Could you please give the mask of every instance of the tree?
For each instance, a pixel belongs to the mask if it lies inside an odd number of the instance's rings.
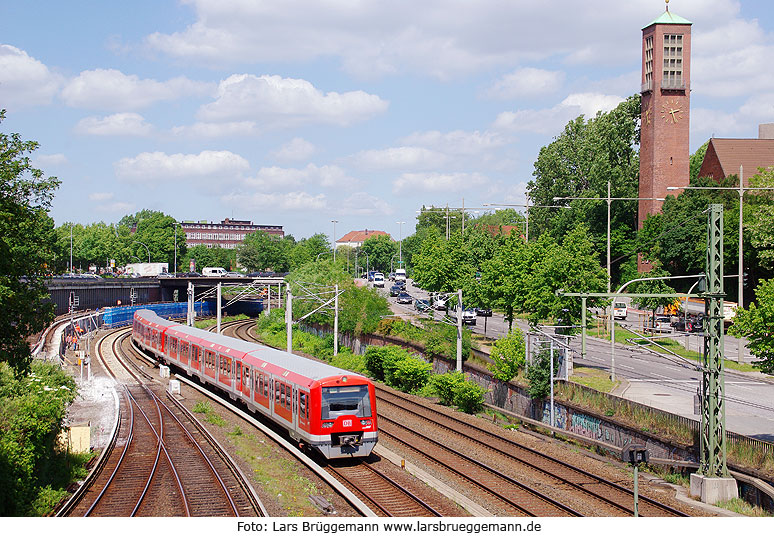
[[[520,368],[524,367],[526,359],[526,346],[524,336],[520,329],[516,328],[510,330],[506,336],[499,338],[491,349],[490,358],[495,361],[492,371],[494,377],[503,382],[508,382],[516,376]]]
[[[774,320],[774,279],[762,281],[755,290],[756,301],[750,304],[748,309],[739,308],[729,332],[736,337],[747,337],[749,350],[759,359],[753,360],[753,366],[767,373],[774,373],[774,335],[771,331]]]
[[[398,253],[397,243],[392,240],[389,235],[379,235],[370,237],[364,241],[361,248],[361,252],[366,253],[368,257],[369,266],[373,269],[388,272],[392,260],[394,265],[396,259],[391,258]]]
[[[220,247],[208,247],[205,245],[196,245],[186,250],[186,261],[191,260],[195,260],[196,269],[200,270],[206,267],[222,267],[226,269],[231,269],[236,257],[236,251],[233,249],[228,249]],[[188,265],[178,255],[178,266],[187,269]]]
[[[536,238],[545,231],[559,242],[580,223],[587,224],[597,254],[606,254],[607,234],[607,205],[600,198],[607,197],[608,181],[611,187],[611,198],[634,198],[638,196],[639,174],[639,145],[640,95],[634,95],[620,103],[616,108],[607,113],[600,113],[587,121],[581,116],[569,122],[553,142],[541,149],[535,164],[534,179],[528,183],[530,200],[537,206],[557,205],[554,197],[597,198],[593,200],[568,200],[569,210],[534,207],[530,208],[530,238]],[[614,260],[623,261],[622,256],[633,254],[630,243],[635,238],[637,210],[637,201],[616,201],[611,206],[611,255]],[[613,269],[614,283],[618,276],[618,265]]]
[[[60,183],[55,177],[45,178],[42,171],[32,167],[29,156],[39,145],[33,141],[22,141],[20,134],[0,134],[0,308],[0,338],[0,360],[8,363],[17,375],[27,373],[30,363],[30,349],[26,338],[42,331],[53,319],[53,305],[47,301],[49,296],[44,280],[48,262],[54,259],[52,248],[55,237],[53,220],[47,215],[54,192]],[[0,110],[0,124],[5,118],[5,110]]]
[[[271,235],[264,231],[259,230],[246,235],[242,245],[237,248],[237,258],[241,265],[251,271],[260,271],[271,270],[277,272],[287,272],[290,268],[291,254],[295,241],[292,236],[285,236]]]

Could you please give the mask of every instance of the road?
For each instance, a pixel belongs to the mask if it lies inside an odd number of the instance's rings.
[[[697,420],[701,417],[694,413],[694,399],[701,381],[701,372],[698,366],[675,356],[655,353],[638,346],[617,345],[615,351],[615,375],[624,382],[614,393],[630,400]],[[725,374],[726,396],[726,427],[729,431],[774,442],[774,377],[728,370]],[[581,338],[577,336],[571,340],[571,347],[575,350],[574,363],[611,372],[611,349],[609,340],[587,338],[586,357],[581,357]],[[508,326],[502,314],[494,313],[491,318],[478,317],[476,326],[469,326],[474,332],[494,338],[507,334]],[[744,359],[747,363],[754,358],[745,347],[745,341],[726,336],[724,340],[724,349],[727,357],[736,361],[739,347],[744,348]],[[703,348],[703,336],[698,334],[672,333],[673,339],[684,342],[688,349],[699,351]],[[383,294],[389,298],[395,313],[407,317],[416,316],[417,312],[412,305],[398,305],[389,295],[389,281]],[[641,328],[644,318],[643,313],[630,310],[624,325]],[[410,281],[407,290],[413,297],[427,299],[429,294],[412,286]],[[525,321],[517,321],[513,323],[525,332],[530,329]],[[436,311],[437,318],[444,314]]]

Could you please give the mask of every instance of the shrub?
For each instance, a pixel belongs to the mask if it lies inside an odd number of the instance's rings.
[[[464,412],[471,414],[478,412],[483,408],[485,390],[474,382],[467,380],[463,380],[454,387],[454,403],[457,408]]]
[[[387,382],[397,360],[401,359],[407,355],[405,351],[397,346],[387,346],[383,347],[373,346],[369,346],[365,352],[365,365],[368,372],[373,378],[382,381]]]
[[[442,374],[433,375],[430,380],[431,387],[442,405],[450,406],[454,405],[455,386],[465,381],[464,374],[458,371],[453,371]]]
[[[389,385],[407,393],[411,393],[421,388],[428,382],[432,367],[429,363],[415,357],[405,354],[403,358],[396,359],[386,382]]]
[[[493,376],[497,379],[503,382],[508,382],[516,376],[520,368],[524,366],[526,350],[524,338],[522,331],[517,328],[513,328],[507,335],[497,340],[491,350],[490,356],[495,362],[492,368]]]

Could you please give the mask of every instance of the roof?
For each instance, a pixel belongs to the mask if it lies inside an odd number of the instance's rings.
[[[671,12],[667,9],[662,15],[644,27],[643,29],[647,28],[655,24],[670,24],[691,25],[691,22]]]
[[[739,173],[739,166],[743,167],[743,182],[747,182],[751,176],[758,174],[761,167],[765,168],[774,166],[774,139],[749,139],[711,138],[702,166],[715,155],[725,177]]]
[[[388,232],[377,230],[370,230],[367,229],[363,230],[359,230],[351,231],[335,242],[340,243],[352,243],[354,242],[361,243],[372,237],[379,236],[389,236]]]

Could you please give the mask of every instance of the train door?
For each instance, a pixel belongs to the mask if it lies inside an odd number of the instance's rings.
[[[292,425],[292,387],[284,382],[280,381],[275,381],[274,400],[274,407],[275,417],[279,417]]]
[[[191,344],[190,349],[190,365],[193,370],[200,372],[201,368],[201,348],[195,344]]]
[[[180,340],[180,363],[186,367],[189,365],[190,351],[190,344],[186,341]]]
[[[229,388],[232,388],[232,365],[233,361],[230,357],[222,356],[218,356],[219,361],[218,362],[219,371],[218,372],[218,379],[221,384]]]
[[[235,369],[234,373],[235,379],[235,389],[237,393],[241,394],[243,386],[242,371],[242,365],[241,360],[235,360]]]
[[[216,381],[217,377],[216,372],[216,357],[214,352],[209,350],[204,350],[203,370],[205,377],[209,377]]]
[[[309,413],[310,409],[309,394],[308,390],[299,389],[297,393],[298,397],[297,420],[297,428],[299,432],[306,433],[310,433],[310,418]]]

